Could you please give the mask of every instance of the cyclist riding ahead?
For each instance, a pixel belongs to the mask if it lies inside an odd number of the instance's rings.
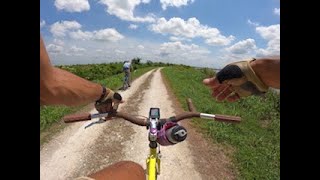
[[[123,65],[123,71],[125,74],[124,79],[123,90],[125,90],[132,85],[130,85],[131,80],[131,76],[132,68],[131,62],[127,61],[125,61]]]

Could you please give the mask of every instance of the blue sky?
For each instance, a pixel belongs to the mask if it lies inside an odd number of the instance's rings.
[[[44,39],[50,57],[53,64],[78,64],[97,63],[128,60],[138,56],[144,60],[159,61],[185,64],[195,66],[219,68],[230,62],[253,57],[258,57],[280,55],[280,0],[244,0],[240,1],[232,0],[79,0],[75,1],[69,0],[40,0],[40,31]]]

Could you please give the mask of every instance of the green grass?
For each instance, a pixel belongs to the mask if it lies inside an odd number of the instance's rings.
[[[74,107],[70,108],[62,106],[43,106],[41,107],[40,108],[40,132],[41,132],[47,128],[53,123],[59,120],[66,114],[74,112],[78,110],[79,110],[80,107]]]
[[[210,75],[215,74],[207,70],[182,67],[167,67],[162,70],[171,87],[185,110],[188,110],[185,99],[189,97],[193,100],[194,105],[199,112],[217,114],[236,115],[242,117],[242,122],[238,124],[231,124],[201,119],[194,119],[193,122],[198,127],[215,142],[227,145],[233,147],[235,151],[231,158],[239,171],[240,175],[239,179],[280,179],[280,111],[279,107],[280,101],[280,97],[272,92],[268,92],[265,97],[249,97],[234,103],[220,102],[215,101],[211,96],[211,91],[202,84],[202,80]]]
[[[58,106],[43,106],[41,107],[40,108],[40,133],[42,132],[49,127],[54,123],[58,121],[64,116],[75,112],[81,109],[83,106],[74,107]],[[102,84],[114,90],[115,90],[122,86],[122,82],[124,75],[125,74],[121,73],[116,75],[110,76],[109,77],[102,80],[94,80],[94,81]],[[134,79],[140,76],[150,70],[154,68],[155,67],[148,67],[144,68],[138,69],[136,71],[132,73],[132,78]]]

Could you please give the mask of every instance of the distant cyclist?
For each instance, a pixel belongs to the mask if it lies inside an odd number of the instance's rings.
[[[130,84],[131,76],[132,66],[130,61],[125,61],[123,65],[123,72],[125,73],[124,82],[123,88],[126,89],[126,88],[131,86]]]

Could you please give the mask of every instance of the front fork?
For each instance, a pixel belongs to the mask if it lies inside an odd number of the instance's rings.
[[[147,159],[146,160],[146,165],[147,169],[146,174],[147,172],[148,177],[151,177],[148,179],[152,179],[151,176],[154,175],[159,175],[160,173],[160,160],[161,158],[160,147],[158,152],[157,154],[157,149],[156,147],[154,148],[150,148],[150,153]]]
[[[157,175],[160,175],[160,160],[161,158],[160,145],[159,148],[156,158],[157,168],[156,167],[157,171]]]

